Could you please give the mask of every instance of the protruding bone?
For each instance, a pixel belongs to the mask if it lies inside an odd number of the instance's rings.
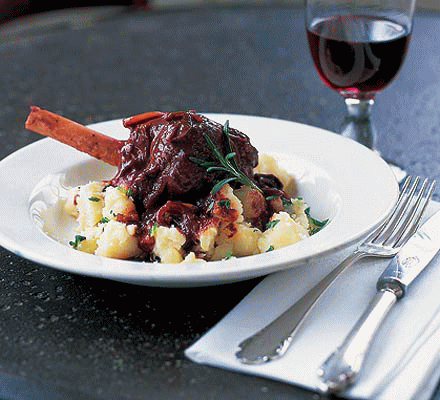
[[[113,166],[119,166],[120,160],[120,156],[119,152],[125,141],[118,140],[105,135],[84,126],[54,113],[47,111],[33,105],[25,124],[25,128],[42,135],[47,136],[70,146],[80,151],[84,152]]]

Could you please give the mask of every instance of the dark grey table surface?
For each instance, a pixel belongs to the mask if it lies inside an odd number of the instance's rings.
[[[35,104],[85,124],[123,117],[151,110],[195,109],[201,112],[225,112],[282,118],[337,131],[344,114],[343,100],[321,83],[313,68],[306,44],[302,10],[288,7],[242,7],[171,11],[124,12],[87,23],[59,23],[46,25],[31,19],[20,32],[0,32],[0,124],[0,159],[40,138],[22,127],[30,105]],[[141,287],[64,273],[20,258],[0,247],[0,399],[15,399],[320,399],[316,393],[280,383],[195,364],[184,358],[183,351],[227,313],[258,283],[259,279],[207,288],[179,289]],[[383,156],[404,166],[410,173],[440,179],[440,16],[418,12],[408,57],[397,80],[378,97],[373,115],[379,132],[378,146]],[[438,390],[433,398],[440,399]]]

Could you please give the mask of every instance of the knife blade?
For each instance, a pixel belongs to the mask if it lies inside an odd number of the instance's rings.
[[[360,372],[368,349],[379,326],[395,302],[406,294],[408,287],[429,264],[440,249],[440,211],[438,211],[425,222],[407,242],[396,256],[392,259],[379,278],[376,285],[377,293],[364,313],[350,332],[342,344],[326,360],[317,371],[321,381],[319,388],[322,392],[331,393],[343,390],[355,382]]]

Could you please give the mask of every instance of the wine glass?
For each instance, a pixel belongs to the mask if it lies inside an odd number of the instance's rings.
[[[341,134],[351,138],[376,151],[376,133],[371,120],[371,112],[377,93],[385,89],[396,76],[406,55],[412,31],[416,0],[306,0],[306,22],[307,36],[313,62],[320,77],[325,84],[342,95],[347,107],[347,115],[341,126]],[[398,181],[402,181],[406,174],[401,168],[391,165]]]

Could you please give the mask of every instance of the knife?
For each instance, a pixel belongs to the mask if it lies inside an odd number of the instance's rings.
[[[381,323],[395,302],[406,294],[408,287],[421,272],[430,262],[440,249],[440,211],[438,211],[423,224],[419,229],[408,241],[391,261],[377,281],[377,292],[364,313],[350,332],[342,344],[327,359],[318,370],[320,381],[319,390],[325,393],[331,393],[343,390],[354,384],[361,370],[366,354]]]

